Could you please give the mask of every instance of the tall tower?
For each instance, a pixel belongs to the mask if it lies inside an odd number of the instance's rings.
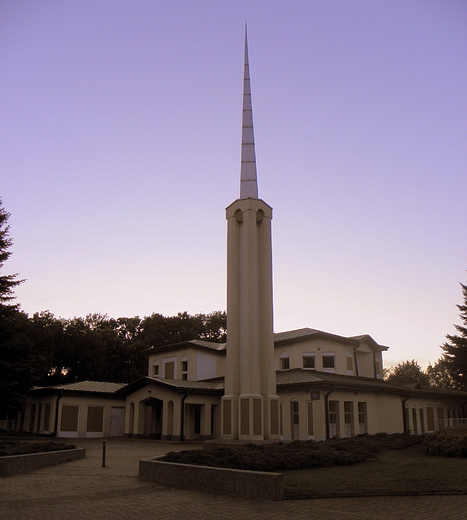
[[[245,50],[240,197],[226,208],[227,228],[227,326],[228,330],[225,384],[225,394],[222,400],[222,438],[228,440],[243,440],[248,441],[274,439],[279,439],[279,404],[276,392],[276,378],[274,364],[272,269],[272,255],[271,232],[272,208],[258,197],[248,56],[247,35],[245,29]]]

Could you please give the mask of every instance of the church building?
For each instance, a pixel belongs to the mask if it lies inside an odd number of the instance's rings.
[[[148,376],[127,385],[112,383],[84,382],[33,389],[24,418],[24,430],[38,433],[52,433],[65,437],[92,437],[122,435],[175,441],[219,439],[226,442],[307,439],[321,440],[363,434],[407,432],[420,434],[465,422],[467,393],[426,386],[390,383],[383,381],[383,354],[387,349],[368,335],[345,337],[309,328],[275,333],[273,327],[272,255],[271,236],[272,207],[259,198],[254,139],[247,42],[245,37],[242,146],[239,198],[227,207],[227,344],[193,340],[171,345],[157,346],[148,351]]]

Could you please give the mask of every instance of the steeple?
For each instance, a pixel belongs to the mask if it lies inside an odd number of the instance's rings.
[[[222,438],[228,441],[244,440],[249,441],[278,440],[280,435],[279,420],[279,401],[276,392],[276,378],[274,352],[273,320],[272,260],[271,226],[272,208],[258,197],[253,132],[247,42],[245,30],[245,64],[243,110],[242,152],[240,197],[226,208],[227,228],[227,318],[228,338],[226,348],[225,393],[222,399]]]
[[[245,25],[245,46],[244,69],[243,106],[242,129],[241,175],[240,190],[240,199],[251,198],[258,199],[258,191],[254,140],[251,94],[248,55],[247,29]]]

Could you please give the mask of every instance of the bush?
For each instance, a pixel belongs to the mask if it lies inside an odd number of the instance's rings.
[[[362,435],[344,439],[333,439],[326,441],[293,441],[289,443],[249,444],[232,447],[220,447],[211,451],[199,450],[186,450],[178,452],[170,452],[160,460],[170,462],[259,471],[282,471],[300,469],[306,469],[357,464],[375,456],[384,449],[404,449],[422,441],[420,437],[401,434],[379,434],[374,436]]]
[[[26,454],[72,449],[76,446],[63,443],[49,442],[24,442],[13,440],[8,441],[0,441],[0,456],[6,456]]]
[[[424,450],[426,454],[435,456],[454,457],[467,457],[467,424],[455,427],[450,427],[433,433],[427,434],[423,443]]]

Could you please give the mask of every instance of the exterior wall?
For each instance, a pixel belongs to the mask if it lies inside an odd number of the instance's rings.
[[[362,377],[378,378],[382,378],[382,353],[374,350],[371,346],[364,341],[360,341],[357,350],[351,343],[330,338],[320,337],[300,341],[292,342],[275,347],[275,365],[276,369],[283,369],[282,365],[281,358],[288,354],[289,360],[289,368],[304,368],[303,359],[303,354],[314,355],[315,361],[315,365],[314,370],[335,373],[345,375],[358,375]],[[323,361],[323,357],[327,355],[334,355],[334,368],[326,367]],[[378,366],[378,371],[374,370]]]
[[[415,434],[420,434],[445,428],[449,426],[455,426],[466,423],[465,412],[462,400],[450,397],[438,398],[411,398],[406,400],[405,403],[407,426],[409,432]]]
[[[225,358],[214,350],[212,353],[208,350],[191,347],[181,347],[183,348],[166,351],[152,353],[149,355],[148,368],[148,376],[172,379],[184,379],[196,381],[218,377],[222,372],[219,371],[219,357]],[[167,363],[174,363],[173,377],[168,377]],[[188,365],[188,369],[185,378],[183,374],[182,360],[186,361]],[[158,371],[157,375],[154,373],[154,365],[158,365]]]
[[[398,396],[387,394],[376,394],[369,392],[358,392],[323,389],[310,391],[309,389],[304,388],[279,393],[281,409],[281,439],[287,440],[296,438],[303,440],[309,439],[320,440],[335,436],[344,437],[361,433],[375,434],[381,432],[394,433],[403,431],[402,399]],[[329,421],[331,401],[338,403],[335,413],[335,424],[336,432],[331,426]],[[296,415],[294,420],[292,401],[296,401],[296,410],[298,407],[298,428]],[[365,414],[360,413],[359,403],[364,403]],[[349,422],[345,422],[349,415],[353,419]],[[364,414],[364,421],[359,420]]]
[[[30,432],[40,434],[52,434],[56,433],[58,437],[80,438],[97,437],[110,437],[112,432],[112,411],[116,408],[125,408],[125,400],[114,397],[110,398],[63,395],[60,399],[55,395],[28,399],[25,411],[24,430]],[[63,429],[68,427],[72,429]]]

